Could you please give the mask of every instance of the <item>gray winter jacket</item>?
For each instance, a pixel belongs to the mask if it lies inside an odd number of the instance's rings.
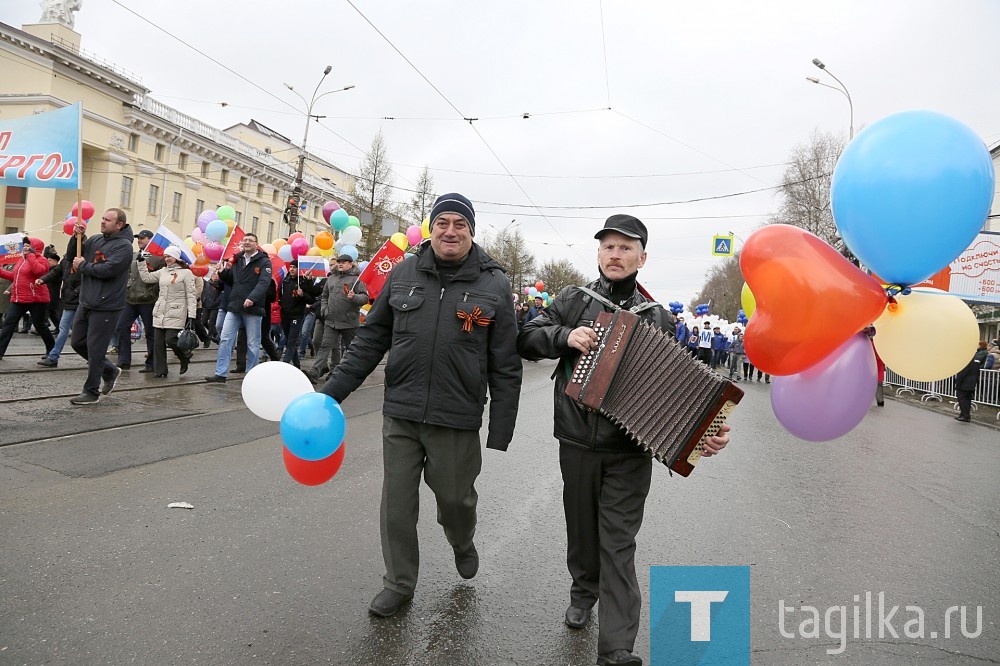
[[[361,272],[354,266],[348,271],[343,273],[336,271],[329,276],[324,285],[321,298],[321,316],[326,326],[336,329],[343,329],[358,328],[360,319],[359,315],[361,306],[367,304],[369,300],[367,286],[357,278]],[[354,294],[353,298],[348,298],[347,293],[353,290]]]

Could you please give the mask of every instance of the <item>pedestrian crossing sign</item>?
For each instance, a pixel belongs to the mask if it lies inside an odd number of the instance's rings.
[[[713,243],[713,256],[733,256],[733,236],[729,236],[714,236]]]

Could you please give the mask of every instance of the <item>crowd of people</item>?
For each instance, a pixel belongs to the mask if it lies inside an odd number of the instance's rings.
[[[154,234],[146,229],[133,234],[123,210],[111,208],[102,215],[101,233],[88,237],[84,225],[77,225],[61,257],[54,246],[45,247],[39,239],[25,236],[21,251],[0,260],[0,278],[8,282],[9,301],[0,331],[0,360],[16,332],[27,333],[32,326],[45,347],[38,366],[57,368],[67,342],[88,362],[88,376],[81,393],[70,401],[75,405],[95,404],[113,390],[122,372],[134,369],[159,380],[170,376],[169,351],[175,357],[178,376],[187,374],[195,346],[219,345],[215,371],[206,381],[223,383],[230,372],[245,373],[256,365],[262,347],[269,360],[289,362],[300,368],[308,350],[315,362],[303,369],[316,383],[338,363],[360,322],[360,307],[368,303],[368,292],[350,255],[340,255],[328,278],[300,277],[295,262],[288,265],[286,274],[274,280],[268,255],[258,249],[256,236],[248,232],[237,255],[202,277],[192,271],[179,247],[169,246],[159,255],[147,251]],[[144,350],[133,350],[133,342],[145,338]],[[236,366],[229,368],[235,350]]]

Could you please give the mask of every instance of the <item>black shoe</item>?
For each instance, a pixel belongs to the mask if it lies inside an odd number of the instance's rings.
[[[412,594],[405,595],[389,589],[383,589],[372,601],[369,606],[370,613],[379,617],[389,617],[395,614],[407,602],[412,599]]]
[[[470,579],[474,577],[478,571],[479,563],[478,553],[473,543],[466,551],[460,552],[455,549],[455,559],[456,567],[460,575],[464,579]]]
[[[961,417],[956,417],[956,420],[960,422],[971,422],[971,419],[969,418],[963,417],[959,416]]]
[[[169,375],[166,373],[157,373],[152,376],[155,378],[165,378]]]
[[[139,369],[139,373],[151,373],[153,372],[153,368],[147,366],[140,370]]]
[[[188,369],[189,364],[189,360],[181,360],[180,363],[180,369],[179,374],[182,375],[186,373]]]
[[[884,401],[879,401],[875,404],[880,407],[884,407]]]
[[[611,652],[599,655],[597,662],[598,666],[620,666],[624,665],[631,666],[641,666],[642,659],[623,649],[619,649]]]
[[[122,373],[122,369],[117,367],[116,367],[112,378],[108,380],[104,380],[102,384],[101,391],[102,395],[108,395],[113,391],[119,378]]]
[[[207,341],[204,341],[202,346],[206,349],[209,348],[210,345],[210,341],[206,340]]]
[[[226,383],[227,378],[222,376],[216,375],[208,376],[204,378],[206,382],[211,383]]]
[[[581,629],[586,625],[590,618],[591,610],[580,608],[570,605],[567,609],[565,615],[565,622],[568,627],[575,629]]]
[[[48,356],[42,360],[38,361],[36,364],[45,367],[57,367],[59,361],[49,359]]]
[[[100,400],[101,396],[98,394],[96,395],[85,391],[74,398],[70,399],[71,404],[78,405],[88,405],[97,404]]]
[[[245,366],[236,366],[236,368],[230,371],[231,373],[238,374],[244,374],[246,371]]]
[[[117,367],[122,370],[130,370],[130,364],[119,364]]]

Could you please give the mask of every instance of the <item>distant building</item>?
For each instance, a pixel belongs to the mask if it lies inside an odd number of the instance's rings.
[[[59,22],[26,25],[20,30],[0,22],[0,52],[4,59],[0,122],[56,109],[78,102],[83,103],[83,198],[92,201],[99,212],[112,206],[124,209],[134,230],[155,229],[163,222],[182,237],[190,235],[202,210],[231,205],[243,230],[255,232],[263,243],[288,235],[283,213],[295,177],[299,148],[288,139],[254,120],[221,131],[149,97],[149,91],[137,76],[80,49],[81,35]],[[77,200],[77,191],[0,186],[0,233],[25,231],[59,247],[66,245],[61,223]],[[321,216],[321,204],[330,199],[345,201],[354,177],[324,160],[309,155],[303,186],[304,192],[298,227],[311,242],[316,232],[328,227]]]

